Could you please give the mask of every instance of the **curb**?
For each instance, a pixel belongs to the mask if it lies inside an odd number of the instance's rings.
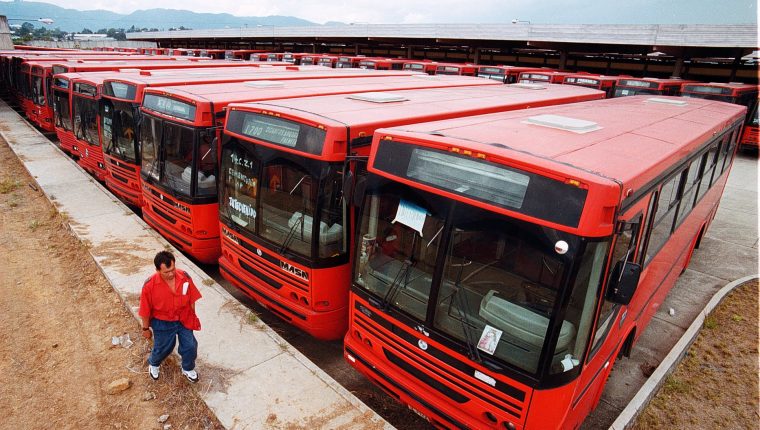
[[[753,279],[758,279],[760,275],[754,274],[733,281],[726,285],[718,291],[714,295],[702,311],[698,314],[693,322],[651,375],[609,428],[609,430],[625,430],[634,424],[637,417],[657,393],[669,375],[674,371],[677,364],[679,364],[697,337],[707,316],[712,312],[735,287]]]

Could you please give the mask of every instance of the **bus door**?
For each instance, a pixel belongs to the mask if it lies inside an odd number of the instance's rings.
[[[610,295],[610,291],[617,279],[621,278],[626,270],[624,266],[637,266],[637,252],[644,212],[647,208],[649,199],[644,198],[619,217],[608,262],[608,268],[597,297],[597,317],[594,321],[593,332],[584,367],[579,377],[572,405],[571,420],[567,425],[582,419],[596,406],[602,394],[605,384],[619,351],[623,348],[630,325],[628,319],[633,318],[626,305],[618,303]],[[588,304],[592,303],[592,297],[577,297],[576,299]],[[598,274],[593,274],[589,278],[591,282],[599,278]],[[591,258],[604,258],[596,255]]]

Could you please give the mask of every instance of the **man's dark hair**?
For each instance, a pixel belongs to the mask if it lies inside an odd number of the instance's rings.
[[[167,251],[159,251],[154,258],[154,263],[156,270],[160,270],[163,263],[167,268],[171,266],[174,261],[175,263],[175,257],[171,252]]]

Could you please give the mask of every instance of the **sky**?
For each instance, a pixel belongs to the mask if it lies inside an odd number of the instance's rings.
[[[141,9],[148,9],[157,7],[216,13],[223,12],[238,16],[258,16],[281,15],[293,16],[321,24],[330,21],[349,23],[393,24],[398,23],[412,24],[459,23],[508,23],[515,19],[536,24],[719,24],[757,23],[757,0],[479,0],[475,1],[461,0],[259,0],[251,1],[229,0],[163,0],[159,3],[154,0],[45,0],[60,7],[84,10],[103,9],[125,14]]]

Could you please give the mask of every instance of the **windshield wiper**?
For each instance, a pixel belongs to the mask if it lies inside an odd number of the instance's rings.
[[[304,219],[305,217],[305,213],[302,213],[301,215],[294,223],[291,227],[282,244],[278,250],[278,254],[282,255],[287,250],[295,235],[294,235],[296,230],[299,225],[303,224]]]
[[[410,270],[414,263],[411,257],[404,260],[383,298],[382,303],[383,309],[387,311],[390,306],[390,302],[395,296],[401,287],[405,288],[409,282],[409,278]],[[414,234],[411,246],[412,254],[414,250],[417,238],[417,234]],[[399,281],[403,278],[404,280],[403,284]]]
[[[470,265],[473,261],[465,259],[463,263],[459,264],[459,270],[456,281],[454,285],[454,291],[452,295],[452,299],[455,297],[457,301],[456,307],[459,314],[463,333],[465,337],[465,341],[468,351],[469,358],[479,363],[482,362],[477,346],[475,345],[474,338],[471,333],[469,320],[465,310],[470,308],[465,294],[459,294],[463,289],[460,284],[464,267]]]

